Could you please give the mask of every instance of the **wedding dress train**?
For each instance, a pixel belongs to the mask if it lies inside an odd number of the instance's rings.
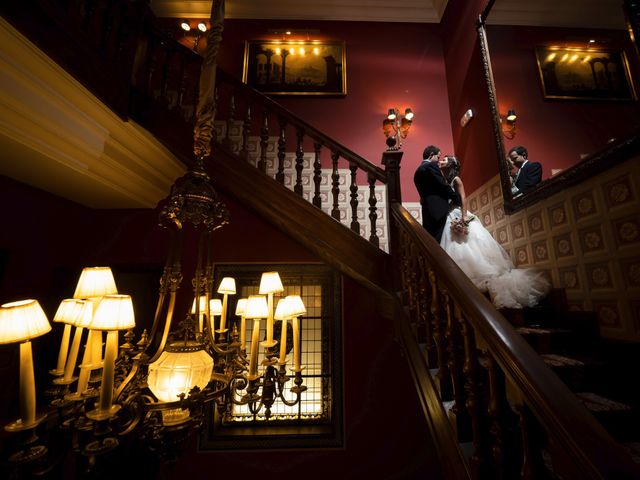
[[[474,219],[468,224],[468,234],[452,231],[451,226],[452,221],[461,218],[461,208],[455,208],[449,213],[440,245],[482,292],[488,292],[496,308],[514,308],[533,307],[549,292],[551,285],[543,273],[532,269],[516,269],[506,252],[484,227],[478,217],[468,212],[468,219]]]

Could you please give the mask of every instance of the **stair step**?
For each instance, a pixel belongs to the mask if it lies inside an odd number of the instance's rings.
[[[629,405],[625,403],[605,397],[593,392],[580,392],[575,395],[612,436],[619,442],[633,442],[638,439],[637,427],[639,419],[638,412]]]
[[[534,350],[540,354],[559,353],[563,353],[568,349],[567,345],[571,344],[571,338],[573,334],[571,329],[554,328],[526,327],[516,327],[516,331],[531,345]]]

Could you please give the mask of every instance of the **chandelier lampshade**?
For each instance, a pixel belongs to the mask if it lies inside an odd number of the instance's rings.
[[[0,344],[20,342],[19,410],[21,419],[4,427],[10,431],[28,428],[36,424],[36,394],[32,350],[30,340],[51,331],[51,327],[45,314],[37,300],[29,299],[3,304],[0,308]]]
[[[89,324],[88,328],[95,330],[103,330],[107,331],[131,329],[135,327],[134,313],[131,295],[105,295],[101,300]]]
[[[264,272],[261,277],[260,285],[259,290],[259,294],[263,295],[265,294],[282,292],[284,289],[278,272],[272,271],[274,272]]]
[[[236,286],[235,279],[231,277],[224,277],[221,281],[217,291],[217,293],[226,294],[236,294]]]
[[[37,300],[29,299],[3,304],[0,308],[0,344],[4,344],[28,341],[44,334],[50,331],[51,327],[45,313]]]
[[[105,295],[116,294],[118,293],[113,275],[110,267],[87,267],[82,270],[73,298],[82,299],[101,297]]]
[[[215,315],[221,315],[222,313],[222,303],[220,299],[211,299],[210,302],[210,313],[212,316]]]

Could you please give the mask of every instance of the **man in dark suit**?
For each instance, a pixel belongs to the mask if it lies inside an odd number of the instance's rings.
[[[528,152],[526,148],[521,146],[511,148],[508,154],[508,160],[519,169],[512,181],[512,192],[513,196],[524,194],[528,192],[541,182],[542,178],[542,165],[538,162],[534,162],[528,161]]]
[[[460,197],[446,181],[440,169],[440,148],[430,145],[423,151],[423,161],[416,170],[414,176],[414,183],[418,191],[422,208],[422,220],[424,228],[440,243],[449,209],[450,200],[458,206],[460,202]]]

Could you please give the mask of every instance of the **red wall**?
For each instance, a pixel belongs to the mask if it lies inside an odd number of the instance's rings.
[[[372,293],[348,278],[343,278],[344,421],[345,447],[340,449],[257,452],[190,453],[171,468],[162,472],[161,478],[210,478],[212,471],[231,475],[239,469],[246,475],[265,473],[299,473],[302,468],[306,479],[342,478],[439,478],[435,453],[407,366],[394,339],[393,325],[377,313]],[[136,270],[142,267],[162,267],[167,238],[157,225],[157,212],[153,210],[91,210],[0,176],[0,204],[17,206],[5,211],[4,226],[0,231],[0,252],[5,252],[6,268],[0,268],[0,302],[37,297],[51,320],[60,300],[71,295],[81,268],[90,265],[109,265],[120,271]],[[229,198],[223,198],[230,211],[231,223],[215,233],[215,260],[222,262],[318,262],[317,258],[296,242],[281,233]],[[0,350],[0,380],[6,387],[0,393],[0,425],[17,414],[18,350],[17,345],[1,345]],[[54,364],[61,332],[57,323],[52,332],[33,341],[39,396],[50,379],[47,370]],[[148,288],[154,297],[157,290],[157,277]],[[138,318],[138,330],[150,319]],[[185,275],[182,292],[187,290],[189,276]]]
[[[413,174],[422,157],[422,152],[428,144],[438,145],[444,153],[453,153],[453,147],[444,63],[438,25],[358,22],[285,21],[254,21],[230,19],[225,22],[218,62],[224,69],[242,79],[245,40],[282,38],[267,32],[272,29],[317,30],[309,39],[330,40],[344,40],[346,44],[346,57],[347,95],[341,98],[278,96],[272,97],[304,120],[376,165],[380,165],[382,152],[386,149],[385,138],[382,132],[382,122],[389,108],[396,107],[402,111],[410,106],[416,114],[409,135],[403,142],[404,152],[401,177],[404,201],[415,201],[419,199],[413,183]],[[182,38],[172,20],[164,19],[163,23],[178,38]]]
[[[499,109],[504,116],[509,108],[514,108],[518,114],[516,138],[512,140],[505,139],[505,149],[521,144],[528,148],[530,158],[542,162],[544,169],[544,178],[550,177],[552,169],[565,169],[580,161],[580,155],[592,153],[605,146],[609,139],[621,136],[640,127],[640,109],[637,102],[544,99],[535,56],[535,47],[540,45],[585,46],[589,38],[607,39],[606,48],[625,48],[637,92],[640,87],[640,66],[627,32],[623,30],[598,30],[534,27],[488,26],[488,36]]]

